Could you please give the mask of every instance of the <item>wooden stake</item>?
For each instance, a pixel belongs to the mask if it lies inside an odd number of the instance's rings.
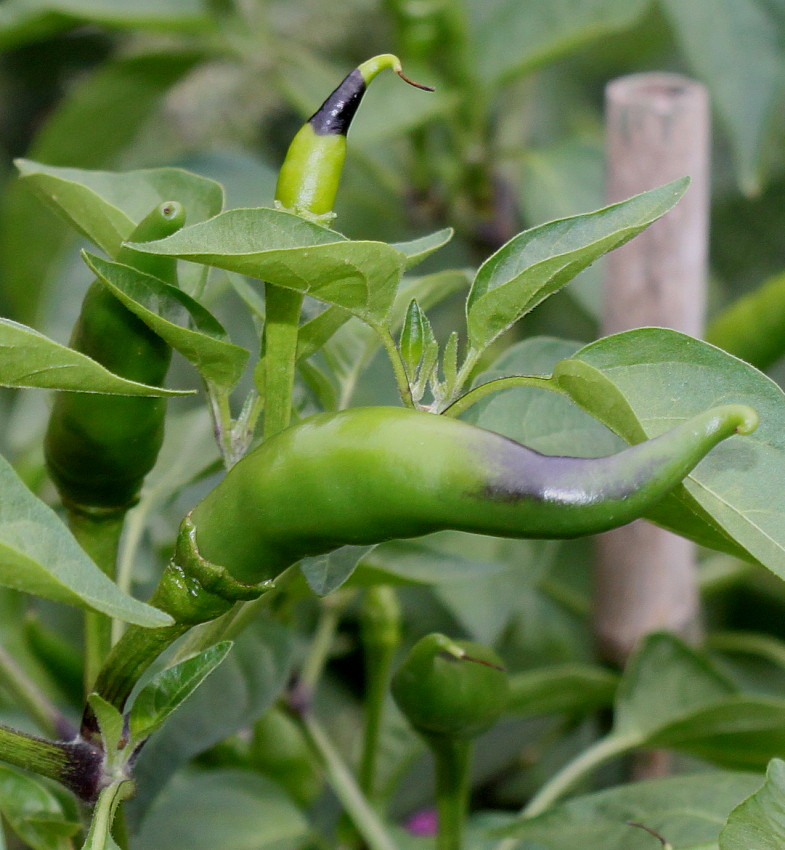
[[[617,201],[685,175],[691,176],[691,187],[677,207],[629,243],[608,256],[602,333],[610,334],[642,326],[666,326],[700,337],[704,322],[708,218],[709,146],[710,120],[705,87],[678,74],[648,73],[619,78],[606,88],[607,190],[609,202]],[[640,521],[598,537],[599,562],[596,571],[594,628],[600,650],[607,659],[623,665],[640,638],[651,631],[665,629],[694,641],[700,635],[700,618],[693,545],[686,540]]]

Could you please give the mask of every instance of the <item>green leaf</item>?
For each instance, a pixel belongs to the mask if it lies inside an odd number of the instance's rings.
[[[219,214],[223,204],[223,189],[216,182],[177,168],[164,168],[130,171],[121,173],[49,166],[19,158],[15,163],[20,173],[20,184],[31,189],[48,206],[72,227],[111,256],[116,256],[122,242],[129,238],[135,226],[158,204],[172,200],[183,203],[189,225]]]
[[[391,247],[406,255],[407,259],[405,266],[406,270],[410,269],[424,260],[451,240],[455,231],[451,228],[445,228],[428,235],[406,242],[392,243]]]
[[[121,741],[124,736],[125,721],[120,711],[95,692],[88,695],[88,702],[96,717],[101,734],[101,738],[104,750],[108,755],[110,761],[121,747]]]
[[[677,850],[715,850],[716,842],[727,813],[760,784],[760,778],[753,774],[714,771],[710,773],[681,776],[635,783],[576,798],[535,818],[519,822],[504,832],[521,840],[520,850],[648,850],[658,850],[656,840],[642,829],[629,826],[628,821],[642,823],[658,831]]]
[[[553,376],[578,404],[632,444],[656,436],[702,410],[731,402],[748,404],[760,414],[761,425],[751,436],[736,436],[716,447],[662,503],[647,515],[649,519],[704,544],[758,561],[785,578],[785,504],[782,498],[782,482],[785,478],[785,395],[775,383],[749,365],[708,344],[668,329],[651,328],[628,331],[591,344],[557,367]]]
[[[123,0],[28,0],[28,3],[43,10],[85,20],[90,23],[113,27],[146,28],[168,30],[197,30],[205,28],[209,22],[208,11],[204,0],[142,0],[129,4]]]
[[[678,750],[724,767],[748,770],[763,770],[772,756],[785,757],[785,700],[761,697],[757,698],[736,696],[714,705],[708,705],[663,727],[649,737],[647,745]]]
[[[231,641],[224,641],[210,647],[197,655],[159,673],[151,682],[144,687],[134,701],[130,715],[130,729],[133,739],[138,743],[148,737],[152,732],[161,727],[166,720],[204,681],[224,660],[232,647]]]
[[[319,596],[325,596],[342,585],[352,574],[360,562],[374,547],[370,546],[360,546],[346,545],[325,554],[301,559],[300,568],[311,590]]]
[[[54,512],[28,490],[8,463],[0,458],[0,584],[51,600],[101,612],[124,621],[147,627],[162,627],[172,623],[168,615],[125,594],[91,561]]]
[[[5,765],[0,765],[0,811],[16,835],[32,850],[72,850],[71,837],[77,834],[81,825],[68,820],[59,800],[43,783],[28,773],[21,772]]]
[[[185,228],[161,241],[131,245],[138,251],[169,255],[243,274],[310,295],[317,299],[342,308],[372,324],[380,324],[389,313],[406,260],[405,255],[391,246],[380,242],[349,241],[339,234],[289,213],[272,208],[230,210],[206,222]]]
[[[497,83],[515,74],[526,72],[612,33],[626,29],[634,25],[650,5],[650,0],[529,0],[525,3],[512,0],[470,0],[469,6],[473,19],[472,37],[480,73],[486,81]]]
[[[88,356],[55,342],[32,328],[7,319],[0,319],[0,385],[10,387],[26,387],[134,396],[146,396],[163,397],[187,395],[193,391],[173,390],[147,385],[122,378],[110,372]]]
[[[773,12],[758,0],[664,0],[663,8],[674,27],[678,41],[694,71],[708,88],[721,120],[730,138],[740,182],[746,192],[753,193],[761,189],[761,161],[766,143],[770,140],[771,120],[776,108],[782,109],[782,81],[785,76],[785,59],[782,48],[782,31]]]
[[[509,675],[510,697],[507,712],[527,716],[566,713],[572,715],[589,713],[611,705],[620,677],[597,665],[569,663]]]
[[[84,252],[85,262],[123,304],[152,330],[193,364],[205,380],[226,389],[232,389],[240,379],[249,356],[247,350],[228,341],[225,330],[210,312],[180,289],[130,267],[102,259]],[[183,314],[193,322],[195,330],[176,324],[174,320]]]
[[[617,693],[613,730],[613,734],[635,739],[642,744],[651,740],[663,727],[686,716],[692,716],[707,706],[713,706],[735,694],[736,690],[732,683],[717,670],[706,657],[693,650],[674,636],[662,633],[647,636],[628,664]]]
[[[518,387],[494,392],[471,407],[460,417],[466,421],[496,432],[545,454],[596,457],[612,454],[624,447],[624,443],[605,427],[568,399],[559,394],[533,387]],[[534,337],[511,346],[485,371],[476,378],[474,384],[478,385],[511,375],[549,375],[560,360],[568,358],[581,347],[578,343],[546,337]]]
[[[61,166],[109,167],[134,137],[172,85],[187,73],[204,55],[197,51],[183,52],[165,51],[116,59],[81,79],[50,116],[28,152],[30,157]],[[40,202],[21,186],[13,183],[5,193],[0,224],[0,251],[3,261],[3,290],[15,318],[31,322],[36,314],[38,297],[51,279],[53,267],[69,235],[55,218],[42,210]]]
[[[220,741],[253,724],[279,696],[289,680],[294,658],[294,635],[278,623],[264,619],[258,619],[236,638],[233,649],[224,662],[180,708],[175,722],[166,725],[146,743],[135,766],[134,772],[138,783],[136,796],[129,803],[134,818],[139,819],[172,774],[194,756],[212,747]]]
[[[309,831],[305,817],[284,791],[273,781],[251,771],[231,770],[215,770],[201,773],[187,773],[176,777],[159,798],[142,824],[140,832],[134,836],[134,850],[215,850],[221,848],[236,850],[294,850],[303,846]]]
[[[411,381],[416,378],[417,370],[422,358],[424,343],[424,321],[425,317],[414,298],[410,303],[399,338],[398,346],[404,366]]]
[[[683,178],[597,211],[541,225],[519,234],[488,259],[479,269],[467,301],[467,322],[471,347],[480,352],[500,334],[547,297],[555,292],[602,255],[628,241],[672,208],[686,190],[689,179]]]
[[[785,762],[779,759],[773,759],[768,767],[765,783],[751,796],[740,804],[731,812],[719,838],[719,850],[778,850],[785,845],[785,811],[782,806],[785,795]]]

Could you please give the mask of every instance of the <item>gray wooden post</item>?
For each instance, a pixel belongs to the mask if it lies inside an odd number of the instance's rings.
[[[708,213],[710,117],[706,92],[702,85],[676,74],[644,73],[612,81],[606,88],[606,139],[607,195],[611,203],[688,174],[693,181],[681,202],[661,220],[607,258],[603,334],[610,334],[641,326],[666,326],[700,337],[704,324]],[[594,627],[600,651],[610,660],[623,664],[640,638],[653,630],[666,629],[693,640],[700,635],[700,617],[693,544],[640,520],[624,528],[598,536],[598,565],[596,569]]]

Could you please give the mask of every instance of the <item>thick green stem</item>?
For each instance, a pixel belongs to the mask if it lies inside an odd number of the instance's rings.
[[[78,796],[81,800],[89,802],[95,799],[101,774],[102,756],[100,751],[81,739],[70,742],[55,742],[39,738],[0,725],[0,760],[59,782]]]
[[[301,716],[304,731],[309,745],[318,756],[324,766],[328,782],[370,850],[396,850],[395,845],[378,816],[373,810],[357,784],[354,778],[325,732],[309,711]]]
[[[68,517],[70,529],[84,550],[108,577],[114,581],[116,574],[116,565],[125,512],[117,512],[105,515],[99,514],[90,514],[72,510]],[[111,649],[112,620],[107,615],[97,612],[87,612],[84,619],[85,639],[85,667],[84,671],[85,693],[89,695],[93,684]]]
[[[299,322],[303,298],[301,293],[281,287],[265,284],[266,312],[264,335],[265,381],[265,403],[264,436],[266,440],[290,424],[294,382]]]
[[[436,796],[438,816],[437,850],[461,850],[463,843],[463,835],[468,805],[469,785],[469,772],[473,743],[469,739],[441,736],[428,736],[426,740],[434,756],[436,779]]]

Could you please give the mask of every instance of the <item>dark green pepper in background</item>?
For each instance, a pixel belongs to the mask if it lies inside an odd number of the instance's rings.
[[[45,440],[45,450],[48,469],[65,505],[75,511],[122,512],[134,503],[145,476],[155,463],[163,437],[166,400],[161,398],[130,397],[60,392],[56,396]],[[70,342],[71,347],[89,356],[120,377],[159,387],[163,382],[171,359],[171,348],[135,316],[99,281],[94,281],[88,290]],[[162,238],[180,229],[185,221],[185,212],[181,204],[169,200],[157,206],[135,229],[129,240],[143,242]],[[176,261],[171,258],[135,252],[123,247],[115,259],[170,283],[176,283]]]

